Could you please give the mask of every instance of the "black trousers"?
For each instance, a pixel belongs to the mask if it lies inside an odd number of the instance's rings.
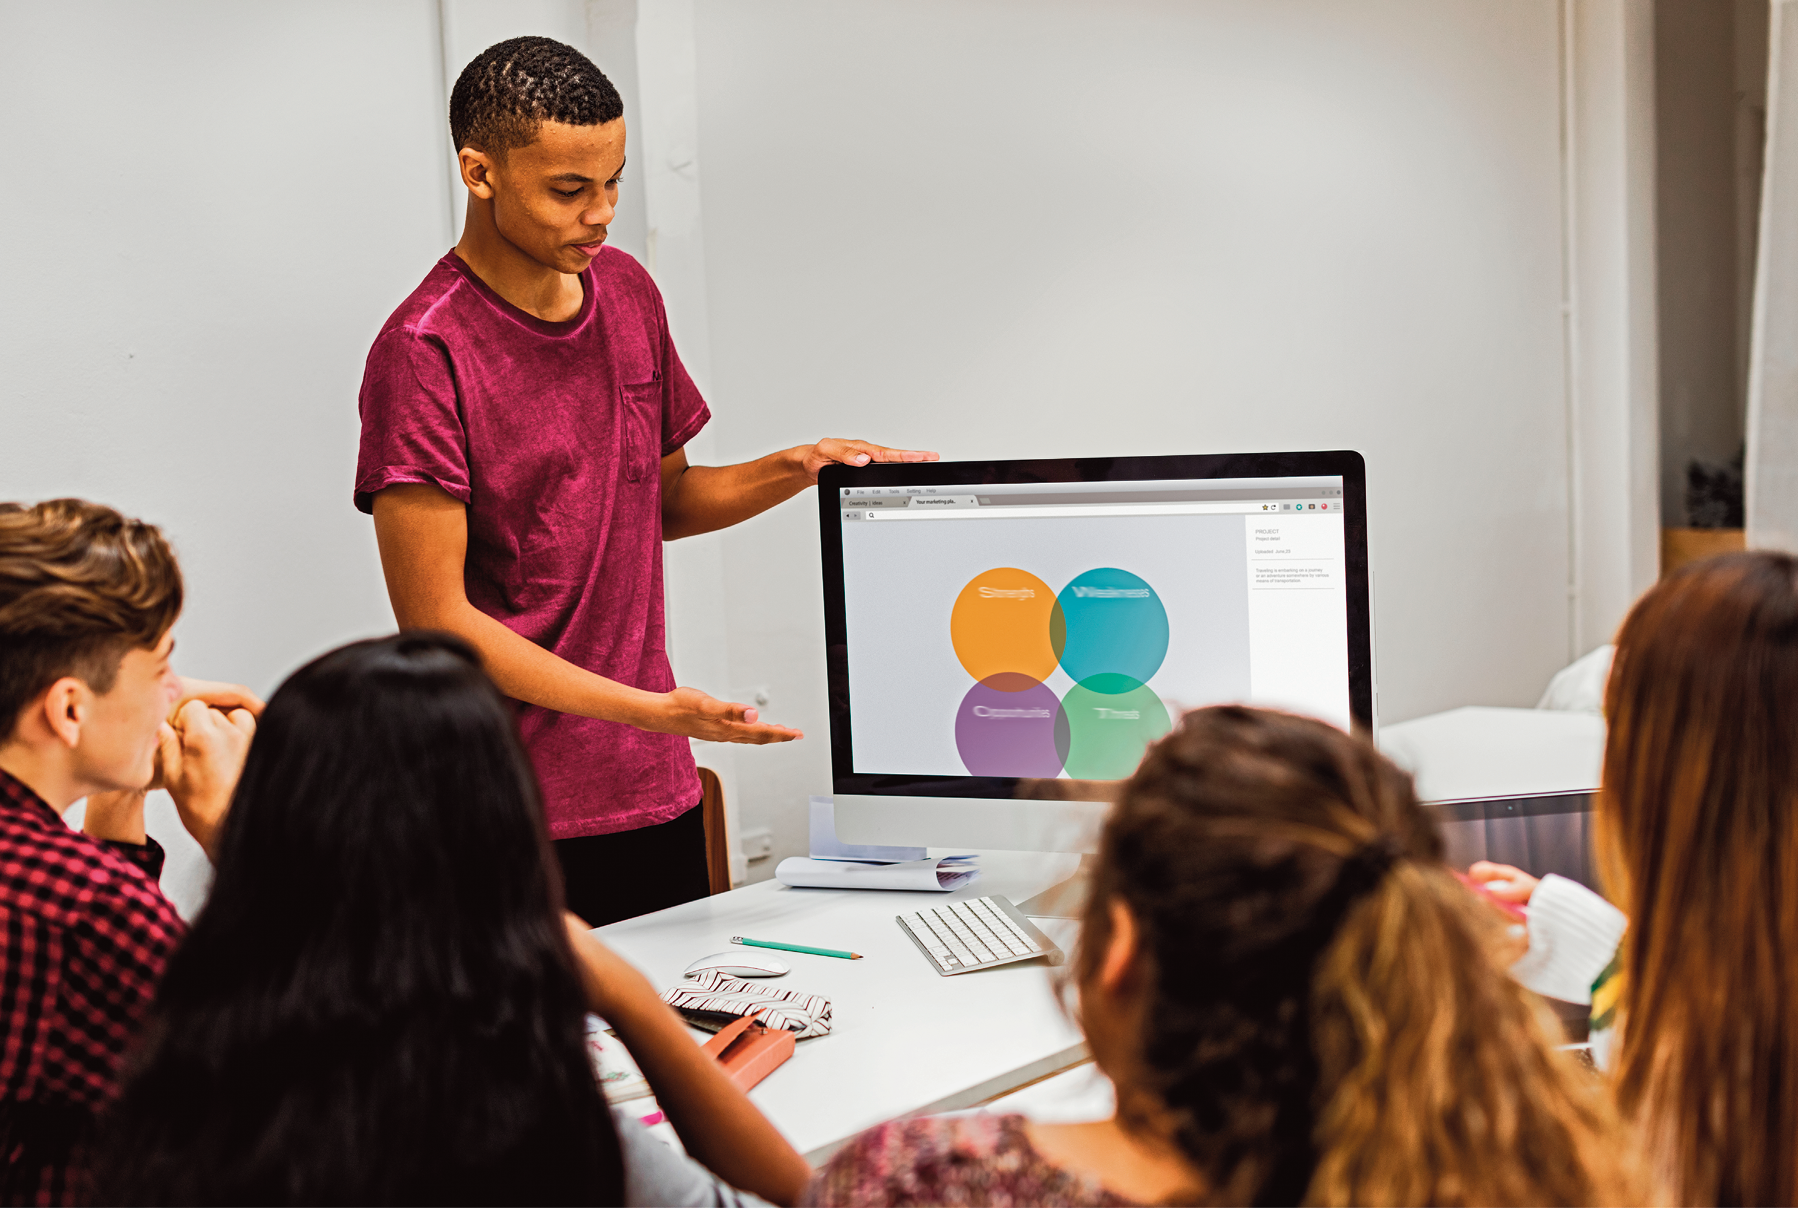
[[[702,812],[698,804],[669,822],[628,831],[558,840],[552,843],[563,873],[566,908],[595,928],[707,896],[710,890]]]

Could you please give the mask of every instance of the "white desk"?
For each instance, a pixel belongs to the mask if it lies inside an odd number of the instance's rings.
[[[866,1127],[897,1117],[977,1106],[1088,1060],[1084,1039],[1055,1001],[1049,967],[1032,962],[941,978],[893,920],[898,913],[990,893],[1022,901],[1074,872],[1078,856],[986,851],[981,880],[954,895],[788,889],[771,880],[600,929],[598,934],[663,988],[680,983],[683,968],[695,958],[729,949],[732,935],[854,950],[867,957],[860,961],[780,953],[793,972],[775,983],[821,994],[833,1002],[833,1034],[799,1043],[795,1056],[753,1091],[750,1097],[814,1165]],[[1425,794],[1484,796],[1594,785],[1603,729],[1599,719],[1529,710],[1466,709],[1383,729],[1382,746],[1417,771]],[[1037,919],[1037,925],[1071,953],[1075,929],[1069,923]]]
[[[857,961],[780,952],[793,972],[774,983],[824,995],[833,1003],[833,1033],[799,1043],[795,1056],[750,1093],[752,1099],[798,1150],[816,1165],[857,1132],[896,1116],[970,1108],[1088,1059],[1084,1037],[1057,1004],[1045,962],[1034,961],[942,978],[893,921],[902,912],[993,893],[1020,902],[1074,872],[1078,856],[1004,852],[981,853],[982,878],[953,894],[788,889],[771,880],[602,928],[597,933],[663,989],[680,983],[683,968],[699,956],[729,950],[732,935],[852,950],[866,957]],[[1036,919],[1038,926],[1070,953],[1076,929],[1068,922]]]

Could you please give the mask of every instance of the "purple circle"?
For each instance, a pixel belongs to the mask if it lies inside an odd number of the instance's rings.
[[[969,774],[979,776],[1055,778],[1064,766],[1055,738],[1060,701],[1052,690],[1028,676],[1006,672],[976,684],[963,699],[956,717],[955,730],[958,751]]]

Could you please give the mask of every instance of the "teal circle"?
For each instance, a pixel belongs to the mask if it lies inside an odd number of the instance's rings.
[[[1153,677],[1165,658],[1170,634],[1166,610],[1152,587],[1139,576],[1118,568],[1096,568],[1076,576],[1058,595],[1067,631],[1060,666],[1071,679],[1096,691],[1113,695],[1139,687]]]
[[[1135,680],[1119,692],[1121,676],[1110,674],[1091,678],[1106,681],[1098,688],[1089,680],[1077,684],[1065,694],[1054,737],[1067,774],[1074,779],[1119,780],[1132,775],[1148,745],[1171,730],[1171,722],[1165,706],[1153,690]]]

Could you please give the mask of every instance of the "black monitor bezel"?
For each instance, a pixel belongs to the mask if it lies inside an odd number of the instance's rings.
[[[1342,478],[1351,713],[1358,726],[1371,729],[1373,713],[1373,674],[1368,556],[1365,461],[1358,451],[1339,451],[873,464],[864,467],[826,466],[820,474],[818,491],[833,785],[837,794],[1016,799],[1019,777],[936,777],[853,771],[840,507],[841,489],[852,488],[1338,476]]]
[[[1490,821],[1513,818],[1595,812],[1597,789],[1583,789],[1514,796],[1446,799],[1422,802],[1424,811],[1441,822]]]

